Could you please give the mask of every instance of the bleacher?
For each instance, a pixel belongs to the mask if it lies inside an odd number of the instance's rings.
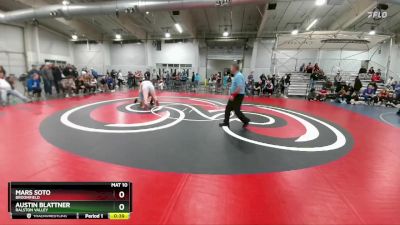
[[[297,72],[291,72],[291,85],[289,86],[288,95],[291,96],[307,96],[309,88],[310,80],[310,74],[303,73]],[[354,86],[355,77],[359,74],[352,72],[341,72],[342,81],[349,83]],[[363,86],[360,92],[367,88],[368,85],[371,81],[371,75],[365,74],[360,74],[359,76],[361,80]],[[316,81],[314,88],[317,90],[321,90],[325,81]],[[326,74],[328,80],[333,82],[336,74]],[[378,87],[377,94],[384,88],[384,83],[377,83]]]

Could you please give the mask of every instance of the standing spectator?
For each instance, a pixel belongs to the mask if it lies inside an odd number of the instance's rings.
[[[30,77],[31,79],[33,75],[36,74],[40,74],[39,70],[38,70],[36,65],[32,65],[31,69],[28,73],[28,80]]]
[[[275,89],[276,85],[276,76],[277,75],[273,74],[270,80],[271,80],[271,82],[273,86],[273,91],[275,92],[276,87]]]
[[[339,72],[335,75],[334,80],[334,86],[336,87],[338,84],[339,83],[343,82],[342,81],[342,75],[341,77],[340,72]]]
[[[306,66],[304,62],[300,67],[299,72],[303,73],[306,72]]]
[[[130,90],[133,86],[134,82],[134,74],[130,71],[129,70],[127,77],[127,81],[128,87]]]
[[[54,79],[54,85],[56,89],[57,94],[60,94],[61,85],[62,75],[61,69],[57,66],[53,65],[53,71],[52,71]]]
[[[199,73],[197,73],[195,74],[194,83],[195,87],[195,91],[197,91],[198,87],[199,87],[200,81],[201,78]]]
[[[360,76],[356,76],[354,84],[354,90],[357,95],[358,95],[362,87],[362,83],[359,77]]]
[[[311,73],[310,78],[310,84],[309,82],[310,89],[314,88],[315,84],[318,79],[318,77],[317,73]]]
[[[265,85],[267,78],[265,75],[266,74],[262,74],[260,77],[261,85],[262,87],[265,86]]]
[[[44,86],[45,94],[50,95],[52,95],[52,89],[54,81],[54,78],[51,66],[50,65],[46,65],[42,68],[42,72],[41,72],[44,84]]]
[[[144,79],[146,80],[150,80],[151,79],[150,76],[151,76],[150,71],[148,68],[144,74]]]

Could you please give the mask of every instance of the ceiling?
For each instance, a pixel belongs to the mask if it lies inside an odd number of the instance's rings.
[[[254,4],[246,5],[208,8],[195,8],[188,10],[181,10],[179,15],[172,15],[172,11],[137,12],[132,14],[121,13],[118,18],[115,14],[90,16],[82,16],[70,18],[55,18],[39,19],[39,24],[70,37],[74,32],[82,38],[97,40],[112,40],[118,32],[122,35],[124,39],[162,39],[167,31],[171,33],[172,38],[180,38],[219,39],[224,29],[228,30],[231,38],[262,38],[273,37],[277,34],[288,34],[294,29],[299,29],[300,33],[305,32],[306,27],[315,19],[319,20],[311,30],[316,31],[339,30],[348,31],[367,32],[374,26],[378,34],[392,35],[400,32],[400,4],[389,3],[388,18],[377,21],[367,18],[367,12],[378,4],[376,0],[327,0],[327,4],[322,6],[315,6],[315,0],[266,0],[264,4],[258,5]],[[61,4],[62,0],[0,0],[0,10],[6,12],[20,9],[39,8],[46,5]],[[71,4],[94,2],[103,2],[111,0],[71,0]],[[175,22],[181,24],[184,30],[181,35],[174,27]],[[275,10],[268,10],[268,2],[277,4]]]

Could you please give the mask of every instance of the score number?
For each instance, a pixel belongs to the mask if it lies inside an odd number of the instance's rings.
[[[126,189],[124,190],[120,190],[116,192],[116,194],[115,198],[119,200],[126,200],[127,194],[130,194],[125,192],[127,191],[126,188],[130,187],[129,186],[129,183],[111,183],[111,187],[120,188],[124,188]],[[125,211],[127,206],[126,203],[121,203],[119,204],[118,205],[118,210],[121,211]]]

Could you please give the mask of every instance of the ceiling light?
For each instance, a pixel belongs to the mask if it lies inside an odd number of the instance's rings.
[[[377,32],[373,29],[374,30],[370,30],[368,34],[371,35],[375,35],[376,33]]]
[[[291,33],[292,35],[296,35],[300,32],[299,31],[298,29],[294,29]]]
[[[318,21],[318,19],[315,19],[315,21],[314,19],[306,29],[308,32]]]
[[[315,3],[315,5],[320,6],[325,5],[326,4],[326,0],[316,0]]]
[[[68,0],[63,0],[62,3],[64,6],[70,5],[70,1]]]
[[[223,33],[223,37],[225,37],[229,36],[229,32],[228,32],[227,28],[225,28]]]
[[[175,27],[180,34],[181,32],[182,34],[183,30],[180,24],[178,22],[177,24],[176,22]]]
[[[78,39],[78,35],[74,34],[73,33],[72,38],[73,40],[77,40]]]
[[[147,11],[145,12],[147,16],[150,12],[148,11]]]
[[[115,37],[118,41],[119,40],[122,38],[122,35],[120,34],[116,34]]]
[[[171,34],[167,31],[165,34],[166,39],[167,38],[170,38],[171,36]]]
[[[0,13],[0,18],[4,18],[6,16],[4,14]]]

